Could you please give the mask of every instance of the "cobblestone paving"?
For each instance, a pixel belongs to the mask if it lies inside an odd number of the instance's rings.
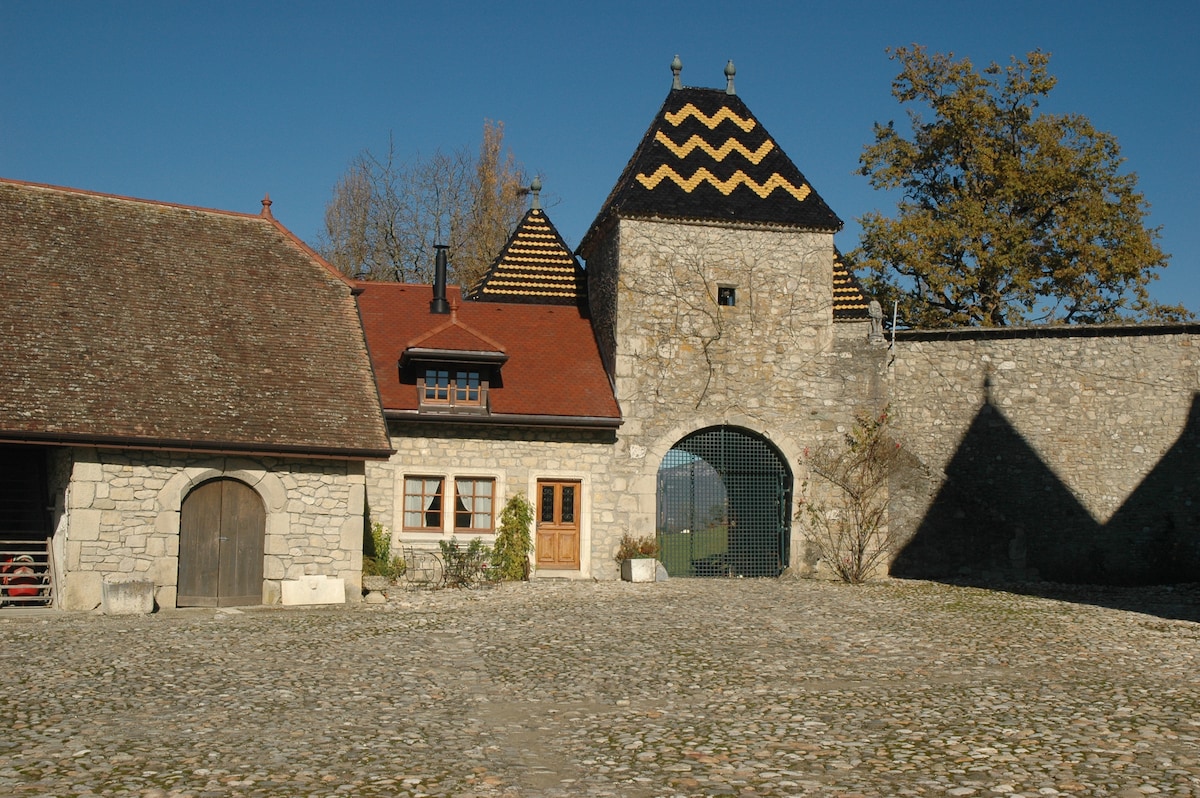
[[[187,610],[134,618],[58,614],[0,618],[0,795],[263,796],[871,796],[1200,795],[1200,624],[1171,617],[1026,596],[917,582],[889,582],[860,588],[796,580],[677,580],[649,585],[544,581],[481,590],[396,594],[386,604],[324,609]],[[1176,594],[1187,605],[1198,592]]]

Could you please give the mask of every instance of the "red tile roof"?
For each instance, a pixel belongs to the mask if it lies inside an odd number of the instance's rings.
[[[269,216],[232,213],[0,180],[0,416],[0,439],[352,457],[386,456],[390,449],[350,284]]]
[[[479,351],[482,340],[495,343],[486,351],[502,351],[509,357],[501,368],[501,385],[493,385],[489,392],[491,416],[466,420],[500,422],[513,421],[512,417],[548,417],[542,423],[618,425],[620,411],[601,359],[589,319],[575,306],[463,301],[458,287],[447,287],[448,299],[455,308],[452,324],[430,339],[426,334],[452,321],[450,317],[430,313],[431,286],[362,281],[359,304],[371,356],[385,411],[391,417],[416,417],[418,406],[417,386],[411,382],[401,383],[398,363],[405,350],[415,343],[420,347],[448,350]]]

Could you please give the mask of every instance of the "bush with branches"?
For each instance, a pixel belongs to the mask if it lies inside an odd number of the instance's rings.
[[[889,414],[886,409],[877,415],[860,413],[842,441],[826,445],[807,455],[809,468],[813,474],[834,488],[833,492],[840,500],[835,507],[818,500],[803,502],[798,513],[808,524],[811,531],[810,540],[820,560],[830,567],[838,578],[850,584],[861,584],[897,550],[898,540],[887,524],[887,489],[889,478],[899,463],[902,448],[888,433]]]

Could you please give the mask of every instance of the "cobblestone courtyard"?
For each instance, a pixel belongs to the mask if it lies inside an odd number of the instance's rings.
[[[387,604],[331,609],[188,610],[135,618],[78,615],[0,616],[0,794],[8,796],[366,796],[1057,795],[1200,795],[1200,624],[1178,617],[1194,617],[1196,590],[1157,591],[1174,605],[1157,614],[920,582],[889,582],[860,588],[795,580],[679,580],[649,585],[542,581],[487,590],[398,593]]]

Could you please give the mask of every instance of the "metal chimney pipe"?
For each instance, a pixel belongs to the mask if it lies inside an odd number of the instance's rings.
[[[450,314],[450,307],[446,297],[447,273],[447,253],[448,245],[436,244],[435,269],[433,292],[433,298],[430,304],[430,311],[434,314]]]

